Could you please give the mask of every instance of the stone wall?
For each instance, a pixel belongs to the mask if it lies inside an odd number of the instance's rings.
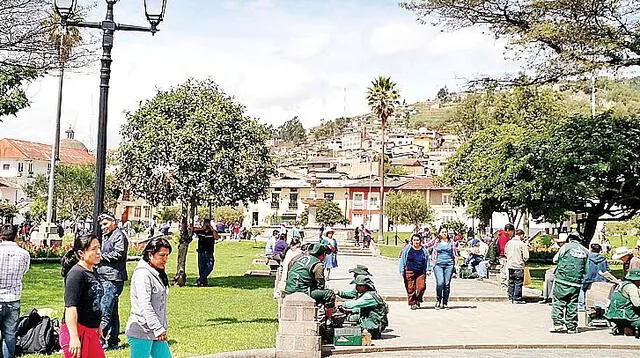
[[[305,294],[301,293],[295,293],[285,297],[282,302],[279,308],[279,326],[276,339],[276,358],[321,358],[321,338],[319,332],[319,325],[316,320],[317,310],[314,300]]]

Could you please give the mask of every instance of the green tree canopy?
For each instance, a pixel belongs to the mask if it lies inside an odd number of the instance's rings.
[[[510,49],[516,49],[516,56],[523,58],[540,81],[555,81],[561,78],[590,71],[594,68],[620,68],[640,65],[640,7],[636,1],[620,0],[554,0],[542,1],[532,0],[510,1],[480,0],[408,0],[401,3],[402,7],[414,12],[422,22],[439,24],[442,28],[454,30],[471,27],[488,31],[494,36],[508,41]]]
[[[397,223],[406,225],[407,224],[417,225],[424,224],[433,225],[435,218],[435,214],[428,204],[424,197],[419,194],[411,194],[398,191],[394,191],[387,195],[386,203],[384,211],[385,215],[394,219]]]
[[[8,203],[0,203],[0,221],[4,222],[8,222],[18,213],[18,209],[16,205]]]
[[[29,103],[23,87],[24,84],[35,78],[35,71],[17,67],[5,66],[0,66],[0,122],[2,122],[4,116],[14,115],[20,110],[28,107]]]
[[[322,204],[316,209],[316,222],[325,224],[330,225],[340,224],[345,225],[349,224],[349,220],[345,218],[345,214],[337,203],[332,201],[327,201]],[[298,224],[304,226],[308,224],[308,208],[305,208],[299,217]]]
[[[192,224],[198,205],[206,202],[216,206],[235,205],[239,202],[254,202],[264,197],[269,184],[269,178],[275,171],[265,143],[268,137],[267,128],[245,114],[245,108],[228,95],[211,79],[203,80],[190,79],[183,84],[165,91],[158,91],[153,98],[144,102],[136,112],[127,114],[127,121],[121,129],[122,139],[119,156],[121,165],[118,175],[130,188],[133,194],[154,204],[179,202],[182,207],[182,221],[177,272],[174,281],[183,286],[186,281],[186,255],[191,239],[191,230],[188,223]]]
[[[291,142],[297,144],[304,142],[307,138],[306,131],[297,115],[295,117],[289,120],[284,123],[279,127],[275,129],[275,134],[276,138],[280,139],[287,142]]]
[[[95,165],[59,165],[56,170],[54,182],[55,208],[58,219],[80,220],[91,216],[93,211],[95,180]],[[30,207],[33,217],[40,217],[46,213],[46,206],[48,194],[48,181],[46,176],[42,174],[37,174],[34,181],[24,187],[25,194],[35,202]],[[105,208],[112,210],[115,209],[120,191],[112,175],[107,175],[105,195]]]

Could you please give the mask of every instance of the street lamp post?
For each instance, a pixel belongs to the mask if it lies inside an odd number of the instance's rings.
[[[345,218],[345,228],[347,224],[348,223],[346,223],[348,219],[347,216],[347,210],[349,194],[348,191],[345,191],[344,195],[345,203],[345,208],[344,212]]]
[[[94,234],[99,235],[99,228],[96,220],[104,208],[104,200],[106,169],[106,157],[108,106],[109,85],[112,59],[111,54],[113,46],[114,34],[116,30],[147,32],[154,34],[159,31],[157,27],[164,17],[167,0],[144,0],[145,15],[151,27],[121,24],[114,22],[113,9],[118,0],[106,0],[107,8],[105,20],[98,22],[68,21],[75,11],[77,0],[54,0],[54,7],[61,20],[62,27],[70,26],[101,29],[103,33],[103,39],[102,43],[103,53],[101,60],[98,130],[98,136],[96,154],[96,177],[93,226]]]

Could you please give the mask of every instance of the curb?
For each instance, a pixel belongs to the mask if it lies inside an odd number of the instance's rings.
[[[640,345],[620,344],[520,344],[474,344],[470,345],[427,345],[405,346],[375,347],[377,346],[345,347],[336,348],[332,346],[323,346],[323,356],[328,356],[352,354],[389,352],[408,351],[418,351],[425,350],[429,351],[440,350],[508,350],[531,349],[584,349],[607,350],[637,350]]]
[[[199,356],[190,356],[196,358],[273,358],[276,356],[276,352],[275,348],[268,348],[266,349],[258,349],[237,351],[227,352],[223,352],[209,355]]]

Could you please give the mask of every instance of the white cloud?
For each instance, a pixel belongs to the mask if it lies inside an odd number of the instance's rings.
[[[316,32],[304,35],[292,37],[284,50],[285,55],[293,59],[307,59],[312,58],[320,54],[331,42],[331,35],[327,32]]]
[[[370,43],[374,52],[382,56],[394,55],[411,52],[422,47],[428,41],[428,37],[425,32],[425,28],[412,23],[402,22],[391,22],[376,27],[371,31]]]

